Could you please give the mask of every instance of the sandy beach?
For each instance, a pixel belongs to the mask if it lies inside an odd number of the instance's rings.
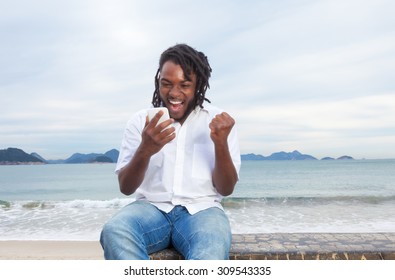
[[[232,246],[230,255],[230,259],[245,259],[249,255],[254,255],[251,259],[350,259],[359,260],[364,259],[377,260],[382,259],[391,260],[395,260],[395,232],[388,232],[386,233],[272,233],[250,234],[237,234],[233,236]],[[0,241],[0,260],[104,260],[102,247],[98,241],[27,241]],[[170,250],[165,250],[153,256],[153,259],[179,259],[179,255],[172,253],[168,254]]]
[[[97,241],[0,241],[0,260],[103,260],[103,252],[100,243]]]

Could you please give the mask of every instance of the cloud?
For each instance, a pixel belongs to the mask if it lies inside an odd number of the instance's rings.
[[[3,2],[0,12],[1,57],[0,80],[1,115],[0,122],[0,147],[14,146],[41,153],[47,158],[68,156],[73,152],[101,152],[119,145],[125,123],[132,113],[150,104],[153,88],[153,80],[160,53],[175,43],[185,42],[207,53],[213,72],[208,98],[216,105],[232,113],[237,119],[242,151],[266,154],[280,150],[297,149],[317,155],[327,155],[353,153],[361,157],[395,157],[395,154],[386,154],[395,135],[394,128],[390,121],[394,119],[393,110],[395,90],[392,75],[395,69],[393,2],[384,0],[374,1],[247,1],[192,1],[186,5],[184,1],[44,1],[16,1]]]
[[[390,143],[395,137],[395,126],[393,122],[395,118],[395,113],[393,109],[395,105],[394,93],[385,93],[372,96],[366,96],[330,101],[291,102],[278,105],[258,105],[238,113],[239,125],[243,140],[251,144],[245,146],[244,152],[259,150],[268,153],[277,149],[284,150],[302,149],[318,156],[336,156],[331,153],[352,153],[357,157],[374,157],[381,156],[386,157],[391,151],[379,145],[374,145],[374,139],[379,143]]]

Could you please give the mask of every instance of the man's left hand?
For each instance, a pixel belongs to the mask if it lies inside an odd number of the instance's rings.
[[[215,116],[209,125],[209,127],[211,131],[210,136],[214,144],[225,144],[227,140],[227,138],[231,130],[235,123],[235,121],[230,115],[225,112],[222,112],[222,113]]]

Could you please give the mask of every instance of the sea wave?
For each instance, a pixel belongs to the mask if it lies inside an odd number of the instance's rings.
[[[293,232],[371,232],[395,231],[395,218],[387,214],[392,212],[395,204],[395,196],[382,197],[372,196],[338,196],[334,197],[270,197],[254,198],[232,197],[223,200],[223,205],[231,223],[232,233]],[[98,240],[103,225],[121,208],[134,200],[133,198],[118,198],[109,200],[82,200],[60,201],[0,201],[0,240]]]
[[[246,197],[228,197],[223,199],[222,205],[227,208],[237,208],[249,206],[268,205],[272,206],[299,205],[351,204],[371,204],[394,203],[395,206],[395,196],[341,196],[319,197],[295,197],[287,196],[285,197],[260,197],[256,198]],[[21,210],[25,210],[68,209],[96,209],[100,208],[105,209],[119,209],[134,201],[134,198],[116,198],[108,200],[85,200],[81,199],[66,201],[38,201],[34,200],[8,201],[0,200],[0,209],[5,210],[17,209]]]
[[[6,210],[15,209],[36,210],[43,209],[66,208],[82,208],[86,209],[101,208],[112,208],[117,209],[127,205],[135,199],[129,198],[117,198],[109,200],[82,200],[60,201],[36,201],[32,200],[14,201],[8,201],[0,200],[0,209]]]
[[[257,205],[257,204],[264,205],[300,205],[341,204],[378,204],[392,202],[395,204],[395,196],[331,196],[327,197],[262,197],[258,198],[242,197],[234,197],[226,198],[222,201],[223,207],[233,208],[237,208],[241,207]]]

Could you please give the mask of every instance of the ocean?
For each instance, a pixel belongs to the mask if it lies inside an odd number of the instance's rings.
[[[318,232],[395,232],[395,160],[340,160],[318,161],[243,161],[240,173],[240,179],[233,194],[223,200],[223,205],[229,217],[233,233]],[[50,165],[32,165],[0,166],[0,240],[98,240],[103,224],[122,207],[134,200],[134,196],[126,197],[119,192],[117,178],[114,172],[115,164],[54,164]]]

